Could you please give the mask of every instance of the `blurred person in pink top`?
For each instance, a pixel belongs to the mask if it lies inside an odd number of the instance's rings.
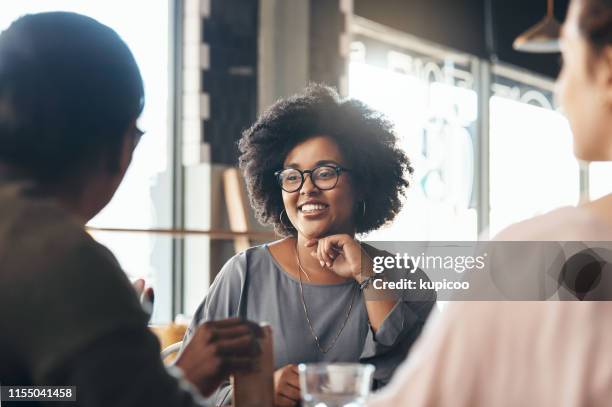
[[[407,406],[413,407],[430,406],[476,407],[481,406],[612,406],[612,349],[612,301],[569,302],[454,302],[429,321],[409,357],[397,371],[391,383],[369,401],[368,407]],[[564,65],[557,84],[557,95],[570,122],[574,137],[574,151],[577,158],[586,161],[612,161],[612,0],[573,0],[562,30],[561,43]],[[597,200],[574,207],[565,207],[509,227],[497,236],[497,240],[612,241],[612,193]]]

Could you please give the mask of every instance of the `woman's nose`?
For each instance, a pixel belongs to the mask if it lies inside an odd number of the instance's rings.
[[[319,190],[316,186],[312,181],[312,174],[305,174],[304,177],[305,177],[304,182],[300,190],[301,195],[302,194],[307,194],[309,195],[318,192]]]

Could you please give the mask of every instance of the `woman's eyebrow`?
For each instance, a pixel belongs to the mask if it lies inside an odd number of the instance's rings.
[[[328,164],[340,165],[339,164],[337,161],[331,160],[318,160],[314,165],[314,166],[318,166]],[[295,168],[299,169],[301,167],[299,164],[295,163],[284,164],[284,168]]]
[[[333,164],[339,164],[336,161],[332,160],[319,160],[321,161],[317,161],[315,165]]]

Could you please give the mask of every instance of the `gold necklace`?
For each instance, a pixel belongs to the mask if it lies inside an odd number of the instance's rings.
[[[319,338],[316,334],[312,325],[309,315],[304,297],[302,280],[301,276],[302,272],[308,277],[309,277],[308,273],[304,270],[301,264],[300,260],[296,240],[295,254],[296,252],[296,259],[299,271],[299,280],[301,300],[308,325],[312,336],[318,349],[321,353],[325,354],[331,350],[335,346],[336,342],[341,334],[347,323],[352,309],[356,292],[354,289],[353,292],[346,316],[345,320],[330,345],[326,348],[322,347]]]

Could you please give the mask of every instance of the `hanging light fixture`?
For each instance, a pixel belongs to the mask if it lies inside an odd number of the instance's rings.
[[[561,25],[555,18],[553,12],[553,0],[548,0],[547,7],[547,15],[541,21],[517,37],[513,44],[513,48],[518,51],[537,53],[550,53],[559,52],[559,38]]]

